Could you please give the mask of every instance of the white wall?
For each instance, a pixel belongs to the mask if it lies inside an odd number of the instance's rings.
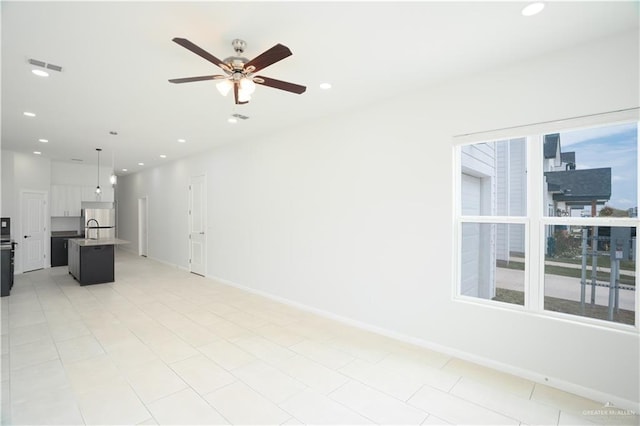
[[[1,190],[2,194],[1,196],[0,215],[3,217],[13,217],[18,212],[17,205],[14,200],[15,194],[14,159],[14,153],[10,151],[1,151]]]
[[[187,188],[189,176],[206,173],[208,194],[208,274],[259,291],[353,320],[543,381],[589,396],[605,398],[632,405],[639,400],[639,335],[524,313],[452,301],[453,135],[583,115],[638,106],[638,33],[634,33],[565,51],[398,97],[344,115],[246,143],[230,143],[212,151],[120,179],[118,190],[120,237],[137,243],[137,197],[149,195],[150,257],[187,268]]]
[[[77,164],[67,162],[51,161],[51,185],[83,185],[96,186],[98,182],[98,170],[96,165]],[[109,180],[113,169],[109,166],[100,166],[100,171],[99,175],[101,188],[110,188],[111,184]]]

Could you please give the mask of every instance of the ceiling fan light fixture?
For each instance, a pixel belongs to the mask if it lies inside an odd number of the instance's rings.
[[[252,95],[255,91],[256,85],[251,78],[247,78],[246,77],[240,80],[240,90],[245,92],[248,95]]]
[[[233,87],[233,83],[231,83],[227,78],[216,83],[216,87],[222,96],[226,96],[230,92]]]
[[[306,87],[284,81],[258,76],[253,77],[253,73],[261,70],[292,55],[291,49],[279,43],[250,60],[242,56],[247,43],[239,39],[233,40],[232,45],[236,55],[227,58],[223,61],[186,39],[175,36],[172,41],[194,53],[223,70],[226,75],[209,75],[174,79],[170,79],[169,83],[183,83],[224,79],[216,84],[217,88],[224,97],[232,88],[234,92],[235,104],[244,104],[248,102],[255,89],[255,84],[261,85],[298,94],[306,92]]]
[[[247,102],[251,101],[251,97],[249,93],[247,93],[247,91],[240,89],[238,92],[238,102],[242,103]]]

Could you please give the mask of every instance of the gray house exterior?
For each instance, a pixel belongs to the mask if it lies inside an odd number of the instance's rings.
[[[465,146],[461,148],[461,207],[463,215],[476,216],[527,216],[526,157],[526,138],[512,139]],[[596,207],[604,204],[611,198],[611,168],[576,169],[576,152],[562,152],[560,133],[545,135],[543,147],[544,199],[548,216],[568,216],[590,205],[592,216],[596,216]],[[495,297],[495,277],[497,265],[505,264],[525,253],[525,239],[524,226],[516,224],[492,224],[467,222],[462,225],[461,278],[461,294],[488,299]]]

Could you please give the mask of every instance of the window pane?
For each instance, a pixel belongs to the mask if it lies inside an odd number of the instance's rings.
[[[461,206],[463,215],[525,216],[527,195],[526,180],[526,144],[524,138],[468,145],[461,148]]]
[[[544,155],[544,178],[545,216],[593,217],[600,216],[637,217],[637,158],[638,140],[637,123],[570,131],[545,135],[543,147]]]
[[[467,223],[463,223],[461,237],[461,270],[460,295],[524,305],[524,280],[525,246],[524,237],[525,227],[521,224]]]
[[[636,252],[636,239],[637,229],[633,227],[604,227],[566,226],[555,225],[546,227],[547,242],[544,281],[544,309],[612,321],[631,325],[635,324]]]

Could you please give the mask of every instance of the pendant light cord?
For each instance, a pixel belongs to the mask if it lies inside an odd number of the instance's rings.
[[[100,186],[100,177],[99,179],[100,173],[100,151],[103,149],[99,148],[95,148],[98,153],[98,161],[97,180],[96,195],[99,196],[100,196],[101,191]]]

